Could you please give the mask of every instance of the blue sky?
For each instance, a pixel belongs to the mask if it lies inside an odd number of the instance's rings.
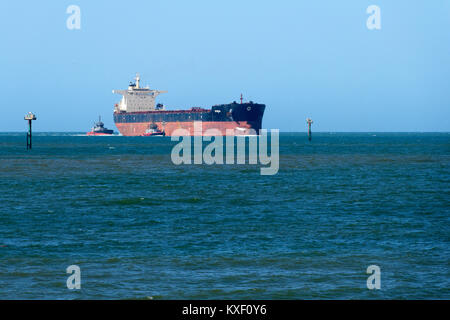
[[[240,92],[247,99],[267,105],[262,127],[277,128],[283,131],[306,131],[305,117],[313,117],[315,131],[450,131],[450,0],[418,1],[355,0],[227,1],[74,1],[2,1],[0,5],[1,52],[0,57],[0,84],[1,104],[0,131],[25,131],[24,113],[32,110],[39,117],[34,125],[35,131],[87,131],[98,116],[102,116],[107,127],[115,128],[112,119],[113,105],[121,98],[110,91],[125,88],[136,72],[140,72],[143,83],[160,90],[169,90],[157,99],[170,108],[206,107],[239,99]],[[81,30],[66,29],[67,8],[72,3],[81,8]],[[381,10],[381,30],[368,30],[366,7],[377,4]]]

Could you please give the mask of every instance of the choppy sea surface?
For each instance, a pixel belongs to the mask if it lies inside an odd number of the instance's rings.
[[[280,135],[280,162],[278,175],[260,176],[260,165],[173,165],[170,155],[175,142],[166,137],[89,137],[75,134],[37,133],[33,136],[33,149],[27,152],[25,133],[0,133],[0,299],[450,299],[450,133],[315,133],[310,143],[304,133],[285,133]],[[68,290],[66,267],[77,264],[81,270],[81,290]],[[380,266],[381,290],[369,290],[366,284],[370,264]]]

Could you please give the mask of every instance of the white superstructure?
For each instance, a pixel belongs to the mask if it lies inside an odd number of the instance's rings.
[[[155,99],[158,95],[162,93],[166,93],[167,91],[152,90],[147,86],[143,88],[140,87],[140,78],[139,74],[136,74],[135,83],[130,82],[128,90],[113,90],[113,93],[120,94],[122,95],[122,99],[115,107],[115,112],[137,112],[159,110],[164,110],[163,106],[158,105],[159,108],[155,107]]]

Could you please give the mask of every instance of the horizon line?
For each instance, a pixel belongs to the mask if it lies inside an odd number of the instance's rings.
[[[312,133],[450,133],[450,131],[312,131]],[[86,131],[33,131],[33,133],[86,133]],[[274,130],[279,130],[280,133],[303,133],[307,134],[309,132],[305,131],[283,131],[279,129],[273,128],[271,129],[266,129],[267,131]],[[18,131],[0,131],[0,133],[26,133],[29,131],[25,130],[23,130]]]

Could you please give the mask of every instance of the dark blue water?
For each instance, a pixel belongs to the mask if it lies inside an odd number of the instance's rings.
[[[25,134],[0,134],[0,299],[267,299],[398,299],[450,299],[450,220],[450,134],[387,134],[373,133],[341,134],[317,133],[310,144],[304,134],[282,134],[280,138],[280,169],[276,176],[260,176],[260,165],[173,165],[170,157],[171,149],[177,143],[161,137],[89,137],[64,134],[35,134],[33,151],[25,151]],[[368,290],[366,268],[373,263],[381,268],[381,290]],[[81,290],[68,290],[66,269],[70,264],[81,267]]]

